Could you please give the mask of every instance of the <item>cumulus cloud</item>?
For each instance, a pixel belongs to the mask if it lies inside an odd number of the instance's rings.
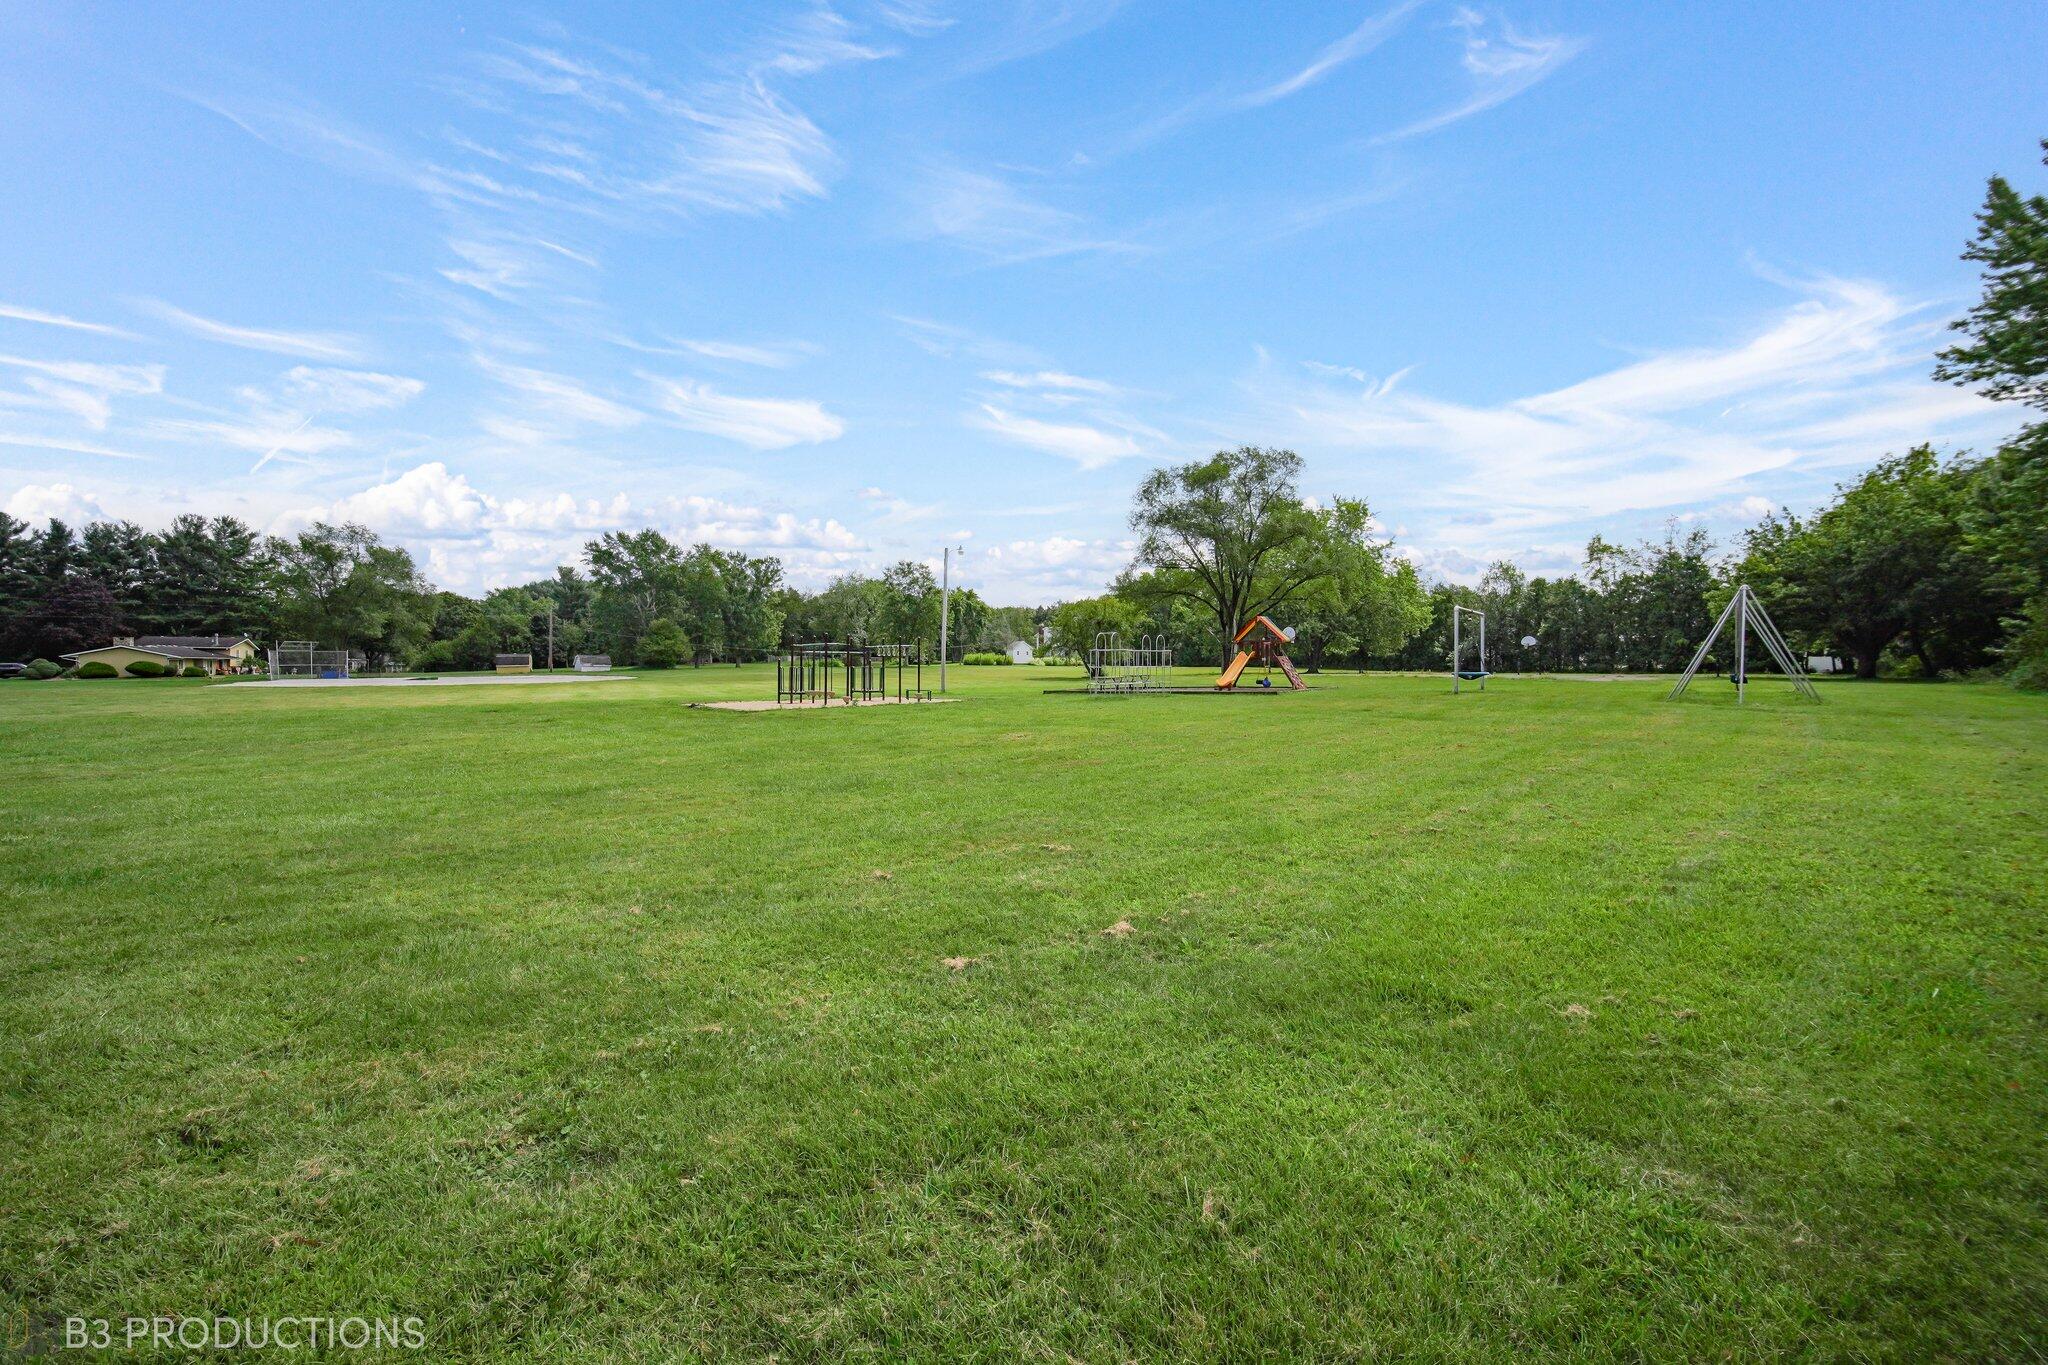
[[[681,544],[708,543],[724,549],[781,557],[793,582],[816,582],[865,561],[869,547],[840,521],[692,495],[637,500],[622,492],[603,498],[579,498],[566,492],[503,498],[478,487],[442,462],[433,460],[333,501],[296,507],[275,518],[272,533],[289,533],[317,521],[359,523],[415,551],[436,583],[462,591],[478,591],[546,576],[558,565],[579,561],[585,542],[605,532],[653,527]]]
[[[1001,600],[1039,602],[1098,594],[1130,563],[1135,543],[1123,540],[1087,539],[1054,535],[1036,539],[1015,539],[987,546],[974,555],[973,572],[986,580],[986,590],[995,592]]]
[[[18,489],[5,504],[7,514],[36,527],[50,520],[61,520],[74,526],[92,521],[112,519],[101,504],[98,495],[84,491],[69,483],[56,483],[45,485],[30,484]]]

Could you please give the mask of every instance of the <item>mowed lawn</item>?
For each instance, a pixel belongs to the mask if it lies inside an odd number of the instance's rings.
[[[2048,701],[1984,686],[1826,684],[1818,707],[1763,682],[1740,711],[1717,679],[1672,705],[1659,682],[1504,678],[1455,698],[1442,678],[1325,676],[1305,695],[1110,699],[1040,695],[1072,670],[954,669],[956,705],[795,715],[689,710],[689,698],[769,696],[768,672],[722,668],[567,687],[283,691],[140,682],[0,684],[0,1286],[34,1314],[418,1314],[437,1358],[1189,1359],[1813,1356],[2033,1358],[2048,1348],[2048,1073],[2043,1051],[2048,883]]]

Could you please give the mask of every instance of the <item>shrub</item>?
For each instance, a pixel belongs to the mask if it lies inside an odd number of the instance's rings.
[[[203,678],[208,676],[206,670],[195,664],[188,664],[181,670],[181,676],[187,678]]]
[[[142,659],[134,661],[125,666],[128,676],[140,678],[159,678],[165,676],[168,671],[164,665],[153,660]]]
[[[962,663],[968,665],[991,666],[1010,665],[1014,662],[1007,653],[987,652],[970,652],[963,655]]]
[[[83,663],[78,667],[77,676],[83,679],[102,679],[119,677],[119,672],[114,667],[99,660],[90,660]]]
[[[32,680],[48,680],[60,676],[64,671],[62,666],[48,659],[38,658],[29,664],[23,676]]]
[[[428,643],[413,657],[414,670],[426,672],[453,671],[457,666],[455,641],[450,640],[436,640]]]
[[[658,619],[652,623],[640,640],[636,652],[640,666],[652,669],[674,668],[689,657],[690,645],[684,633],[673,621]]]

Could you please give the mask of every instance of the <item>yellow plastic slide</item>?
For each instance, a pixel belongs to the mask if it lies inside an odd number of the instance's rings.
[[[1240,652],[1215,683],[1217,689],[1230,689],[1252,658],[1251,652]]]

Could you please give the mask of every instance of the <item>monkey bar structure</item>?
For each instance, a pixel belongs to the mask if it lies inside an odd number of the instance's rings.
[[[1143,635],[1135,647],[1122,645],[1119,632],[1105,631],[1096,634],[1087,659],[1088,692],[1097,695],[1124,695],[1168,691],[1174,659],[1173,645],[1165,635]]]
[[[1821,699],[1810,679],[1789,648],[1762,603],[1745,583],[1740,585],[1666,699],[1676,699],[1683,694],[1706,659],[1709,651],[1732,616],[1735,624],[1735,656],[1731,677],[1735,684],[1737,705],[1743,704],[1747,680],[1747,640],[1752,629],[1798,694],[1817,702]]]
[[[907,701],[931,700],[931,693],[922,683],[923,643],[878,645],[861,642],[815,642],[794,645],[777,657],[777,706],[848,704],[870,704],[880,700]]]

